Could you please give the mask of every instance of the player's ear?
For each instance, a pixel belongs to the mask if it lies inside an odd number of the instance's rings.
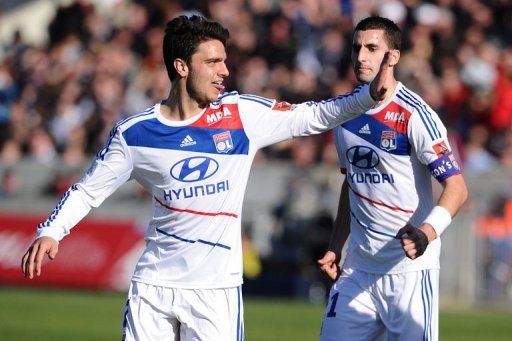
[[[173,65],[177,73],[180,77],[184,77],[188,76],[189,70],[187,63],[182,59],[178,58],[176,58],[173,63]]]
[[[391,66],[395,66],[398,62],[400,58],[400,50],[396,49],[393,49],[389,50],[390,55],[389,62]]]

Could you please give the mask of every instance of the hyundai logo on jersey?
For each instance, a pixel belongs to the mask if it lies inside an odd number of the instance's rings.
[[[171,167],[170,174],[173,178],[179,181],[184,182],[192,182],[204,180],[210,177],[216,173],[219,167],[219,165],[217,161],[211,158],[202,156],[198,156],[194,157],[190,157],[182,160],[176,163]]]
[[[359,168],[366,169],[370,169],[375,167],[380,163],[380,159],[378,155],[372,148],[365,146],[355,146],[347,150],[346,155],[349,162],[353,165]]]

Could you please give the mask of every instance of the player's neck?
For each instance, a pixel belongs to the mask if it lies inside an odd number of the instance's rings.
[[[169,95],[165,102],[161,106],[161,113],[166,119],[178,121],[186,120],[199,114],[204,109],[204,105],[202,105],[192,98],[186,90],[186,87],[184,83],[178,81],[172,84],[171,90]]]
[[[374,108],[378,107],[384,103],[389,100],[389,99],[394,93],[398,84],[398,81],[394,78],[393,78],[386,83],[385,88],[387,89],[383,99],[378,102],[374,105]]]

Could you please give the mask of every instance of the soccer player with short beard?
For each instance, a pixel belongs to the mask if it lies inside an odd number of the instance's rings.
[[[438,303],[440,236],[467,198],[467,190],[457,162],[453,156],[448,142],[446,129],[436,113],[416,94],[392,77],[387,79],[385,97],[362,115],[335,128],[334,136],[342,173],[346,175],[342,188],[337,216],[328,252],[318,261],[321,268],[335,282],[331,290],[321,333],[320,340],[377,340],[383,338],[387,340],[438,340]],[[370,17],[360,21],[353,32],[352,59],[355,75],[361,83],[371,82],[377,74],[382,59],[387,53],[392,69],[398,62],[400,57],[401,31],[391,20],[380,17]],[[431,180],[432,176],[443,185],[443,192],[434,207]],[[342,248],[350,233],[346,258],[341,271],[338,265]]]

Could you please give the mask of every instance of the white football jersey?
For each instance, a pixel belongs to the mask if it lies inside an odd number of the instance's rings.
[[[452,155],[446,134],[446,129],[436,113],[416,94],[409,90],[399,82],[390,100],[358,117],[335,128],[334,135],[342,172],[346,174],[349,187],[351,224],[351,232],[347,250],[346,263],[348,267],[374,273],[394,273],[439,268],[440,237],[431,242],[424,254],[414,261],[406,257],[399,241],[395,237],[400,228],[409,223],[414,226],[419,227],[434,206],[432,191],[431,175],[441,182],[449,177],[460,173],[459,167]]]
[[[94,207],[99,205],[124,182],[135,178],[153,197],[154,213],[145,235],[147,246],[136,267],[133,280],[160,286],[190,288],[222,288],[239,286],[242,281],[241,214],[243,198],[252,162],[258,149],[293,137],[320,133],[359,115],[373,106],[374,102],[369,93],[369,86],[365,85],[348,94],[320,102],[309,102],[293,105],[252,95],[240,95],[236,92],[226,93],[199,114],[185,121],[171,121],[162,116],[159,103],[138,115],[127,118],[114,127],[105,146],[83,178],[69,189],[46,222],[39,225],[38,236],[50,236],[59,240]]]

